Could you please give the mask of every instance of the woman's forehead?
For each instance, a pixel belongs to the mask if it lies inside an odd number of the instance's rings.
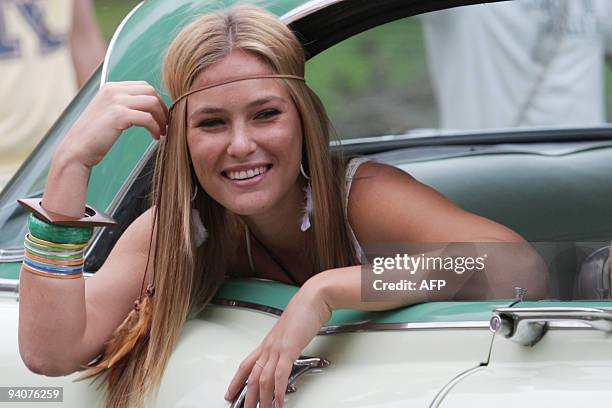
[[[188,97],[188,109],[189,116],[196,111],[219,109],[224,109],[244,107],[263,100],[278,101],[286,101],[290,98],[288,92],[281,80],[272,78],[256,78],[227,83],[223,82],[244,77],[270,75],[275,74],[268,64],[264,63],[261,59],[250,53],[239,50],[234,50],[226,57],[201,72],[195,79],[190,90],[206,87],[218,83],[222,84],[205,90],[194,93]]]
[[[242,50],[234,50],[227,56],[208,67],[198,74],[191,85],[191,89],[195,89],[234,78],[238,77],[262,75],[269,75],[275,73],[269,65],[253,54]]]

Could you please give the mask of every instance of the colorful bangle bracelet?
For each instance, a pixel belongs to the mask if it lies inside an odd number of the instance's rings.
[[[53,243],[70,244],[80,244],[87,243],[93,234],[93,227],[79,227],[61,226],[48,223],[38,218],[34,214],[30,214],[28,221],[28,226],[31,236]]]
[[[76,249],[72,248],[63,248],[53,247],[46,245],[40,244],[32,240],[29,234],[26,234],[24,244],[32,248],[37,250],[46,251],[50,253],[58,255],[69,254],[73,254],[79,252],[83,252],[85,247]]]
[[[74,279],[79,278],[83,276],[82,273],[77,274],[65,275],[58,274],[54,273],[49,273],[32,268],[24,264],[23,266],[22,264],[22,269],[28,272],[41,276],[62,279]]]
[[[79,266],[83,264],[83,258],[67,260],[58,260],[38,257],[27,253],[27,257],[30,259],[44,264],[62,266]]]
[[[26,234],[26,240],[29,240],[35,244],[39,245],[44,246],[49,250],[53,249],[64,250],[69,250],[71,251],[83,249],[87,247],[87,243],[79,244],[60,244],[48,241],[43,240],[34,236],[31,234]]]
[[[38,269],[47,273],[54,273],[63,275],[68,274],[82,273],[82,265],[67,267],[56,266],[42,262],[43,263],[35,261],[28,258],[24,258],[22,264],[31,267]]]
[[[24,241],[24,247],[26,252],[35,256],[51,259],[54,259],[67,261],[73,259],[79,259],[83,257],[83,251],[71,252],[62,253],[60,252],[54,252],[44,251],[39,249],[33,248],[28,244]]]

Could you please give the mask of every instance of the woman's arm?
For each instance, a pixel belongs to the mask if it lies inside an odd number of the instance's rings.
[[[519,234],[504,226],[488,219],[468,212],[460,208],[433,189],[419,182],[401,170],[381,163],[368,162],[361,165],[353,182],[349,198],[348,219],[361,245],[392,243],[395,248],[405,245],[407,251],[420,245],[426,248],[440,247],[440,251],[431,255],[476,256],[487,255],[485,271],[460,274],[452,273],[435,273],[416,275],[419,279],[429,276],[449,278],[447,291],[432,293],[434,300],[443,300],[445,294],[457,300],[513,298],[513,290],[516,286],[527,289],[527,295],[532,298],[543,298],[548,292],[548,274],[545,264],[539,255]]]
[[[87,283],[82,279],[57,279],[36,275],[23,270],[20,275],[19,349],[25,364],[34,372],[51,376],[66,375],[79,369],[101,352],[105,342],[129,312],[138,294],[145,268],[152,227],[152,218],[149,211],[131,225],[118,242],[101,269]],[[142,81],[117,84],[107,84],[96,96],[67,134],[54,156],[42,202],[44,209],[61,214],[80,217],[84,213],[87,185],[90,169],[102,159],[124,129],[134,125],[146,127],[156,139],[165,131],[167,112],[154,88]]]
[[[292,364],[336,309],[355,309],[369,311],[387,310],[432,300],[447,300],[458,298],[512,297],[513,285],[520,285],[536,297],[545,295],[547,286],[547,275],[541,258],[519,235],[504,226],[462,210],[434,190],[418,182],[400,170],[379,163],[365,163],[359,169],[353,181],[348,210],[349,221],[361,243],[436,244],[438,249],[430,251],[433,256],[461,255],[464,250],[470,255],[478,254],[480,242],[495,248],[497,242],[508,246],[512,251],[497,250],[487,262],[487,275],[504,275],[505,271],[510,278],[492,282],[500,285],[490,288],[491,281],[478,276],[479,272],[458,274],[448,271],[449,289],[441,291],[415,290],[381,301],[371,302],[362,300],[362,266],[358,265],[324,271],[315,275],[305,283],[291,300],[279,320],[257,348],[242,362],[228,389],[226,399],[233,400],[248,379],[245,408],[255,407],[258,401],[263,408],[269,408],[274,397],[278,408],[282,405]],[[432,272],[423,270],[415,273],[421,280]],[[470,287],[485,284],[485,290]]]

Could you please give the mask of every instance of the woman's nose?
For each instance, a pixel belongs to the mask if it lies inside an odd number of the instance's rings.
[[[245,157],[249,155],[254,152],[256,148],[256,144],[254,140],[250,137],[248,129],[245,125],[236,125],[232,127],[231,132],[229,144],[227,150],[228,154],[237,157]]]

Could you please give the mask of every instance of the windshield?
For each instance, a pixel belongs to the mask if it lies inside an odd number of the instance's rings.
[[[0,194],[0,240],[0,250],[4,250],[22,247],[23,239],[27,229],[26,218],[29,213],[20,206],[16,200],[22,198],[41,197],[46,183],[47,175],[53,154],[62,137],[68,130],[74,121],[93,97],[99,88],[101,67],[90,77],[90,79],[48,132],[41,142]]]

